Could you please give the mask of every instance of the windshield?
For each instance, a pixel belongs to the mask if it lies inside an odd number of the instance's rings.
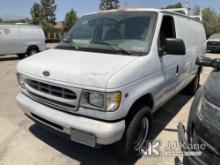
[[[217,34],[213,34],[209,39],[220,39],[220,33],[215,33]]]
[[[109,12],[107,13],[101,13],[83,16],[64,38],[58,46],[58,48],[65,48],[69,49],[71,47],[77,50],[83,50],[99,52],[111,53],[130,54],[128,55],[137,54],[146,54],[149,52],[154,32],[156,22],[156,18],[157,14],[153,12]]]

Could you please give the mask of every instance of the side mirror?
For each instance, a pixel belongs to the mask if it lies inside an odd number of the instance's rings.
[[[208,67],[212,67],[218,70],[220,70],[220,59],[213,59],[206,57],[198,57],[196,61],[196,65]]]
[[[165,49],[167,54],[176,55],[184,55],[186,54],[186,50],[184,41],[181,39],[170,38],[166,38],[166,47]]]

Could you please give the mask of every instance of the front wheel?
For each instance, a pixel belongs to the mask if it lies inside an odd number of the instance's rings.
[[[140,108],[131,120],[130,123],[127,128],[121,141],[115,144],[115,151],[119,157],[120,159],[127,160],[131,160],[140,158],[143,155],[140,153],[140,149],[146,145],[146,141],[148,137],[150,125],[149,115],[150,111],[150,108],[146,107],[141,107],[143,108]]]

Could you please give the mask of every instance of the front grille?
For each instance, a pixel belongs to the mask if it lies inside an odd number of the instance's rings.
[[[36,101],[49,106],[56,107],[54,108],[59,109],[61,110],[65,108],[71,109],[75,109],[76,107],[74,105],[68,104],[58,101],[54,100],[44,97],[41,96],[33,93],[31,92],[29,92],[30,95],[32,99],[34,99]]]
[[[81,92],[81,89],[70,87],[69,86],[57,85],[47,82],[30,79],[25,79],[25,84],[26,90],[25,94],[33,100],[44,105],[51,107],[58,110],[65,111],[69,113],[72,113],[78,109],[79,100]]]
[[[37,81],[33,80],[26,80],[26,83],[31,87],[36,90],[41,92],[47,94],[58,97],[65,99],[69,99],[72,100],[76,99],[76,94],[74,92],[64,88],[56,86],[51,85]]]

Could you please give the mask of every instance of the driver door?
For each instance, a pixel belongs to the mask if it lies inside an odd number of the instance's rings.
[[[167,54],[165,50],[166,46],[165,38],[176,38],[175,24],[172,16],[164,16],[162,22],[158,43],[160,59],[162,73],[165,79],[164,93],[165,95],[166,101],[168,100],[176,94],[177,80],[177,79],[179,72],[179,63],[180,57],[178,56]]]

